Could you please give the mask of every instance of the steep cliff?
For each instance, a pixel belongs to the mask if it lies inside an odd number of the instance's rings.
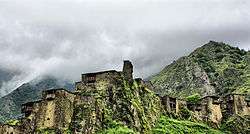
[[[189,55],[181,58],[171,64],[167,66],[159,73],[151,78],[151,82],[153,83],[156,88],[156,92],[163,94],[169,94],[173,96],[181,96],[183,97],[198,93],[203,96],[208,95],[216,94],[237,93],[250,93],[250,52],[245,51],[235,47],[222,43],[211,41],[210,42],[201,47],[197,49]]]

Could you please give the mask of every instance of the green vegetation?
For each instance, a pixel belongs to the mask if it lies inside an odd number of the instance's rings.
[[[172,119],[165,116],[161,116],[161,117],[156,125],[156,126],[152,131],[153,134],[222,134],[224,133],[218,130],[215,130],[211,128],[204,124],[193,122],[185,120],[182,120]]]
[[[40,134],[58,134],[56,133],[60,132],[55,129],[40,129],[35,131],[37,132],[35,133]]]
[[[74,122],[71,123],[70,127],[75,130],[79,132],[85,131],[86,127],[93,129],[89,130],[93,132],[106,133],[133,133],[138,132],[145,133],[149,133],[159,117],[161,113],[161,103],[159,98],[152,91],[148,89],[138,80],[130,81],[126,81],[122,76],[118,76],[112,84],[108,84],[105,80],[97,82],[96,85],[98,88],[91,90],[83,90],[84,94],[86,93],[93,94],[84,96],[84,101],[79,100],[79,104],[74,108],[74,113],[73,117]],[[96,124],[91,123],[96,121]],[[94,118],[88,118],[92,116]],[[81,123],[85,121],[85,124]]]
[[[182,107],[180,110],[179,115],[181,119],[189,120],[193,120],[193,119],[192,116],[193,118],[192,114],[193,116],[192,112],[185,107]]]
[[[186,98],[187,102],[193,103],[197,103],[201,98],[200,94],[196,93],[196,94],[191,95],[187,97]]]
[[[222,124],[222,128],[221,129],[228,131],[230,131],[227,133],[233,132],[239,134],[249,134],[250,132],[250,117],[249,115],[243,116],[237,115],[235,115],[231,117],[226,121]]]
[[[17,125],[19,125],[17,124],[21,121],[18,120],[12,119],[5,122],[5,123],[12,126]]]
[[[244,81],[243,77],[247,70],[246,68],[250,65],[246,61],[248,57],[246,56],[247,52],[236,47],[232,47],[226,44],[214,42],[212,42],[198,49],[193,53],[191,57],[203,68],[208,75],[212,84],[218,91],[220,93],[238,92],[239,88],[239,86],[243,85],[246,81]]]
[[[108,128],[97,133],[100,134],[138,134],[140,133],[136,132],[133,130],[129,128],[120,122],[113,121],[108,124]]]
[[[216,93],[220,94],[231,93],[250,93],[250,52],[247,52],[236,47],[233,47],[227,44],[210,41],[210,42],[201,47],[197,49],[189,55],[181,58],[171,64],[167,66],[158,74],[150,78],[155,87],[157,87],[156,92],[163,94],[168,94],[172,96],[177,96],[186,97],[192,94],[198,93],[202,96],[208,93]]]
[[[137,79],[133,81],[127,81],[119,74],[118,78],[112,79],[112,84],[108,83],[109,79],[104,79],[95,83],[95,87],[89,87],[85,90],[79,93],[80,97],[76,97],[74,101],[74,111],[69,128],[65,127],[61,132],[56,129],[45,129],[37,130],[37,134],[53,134],[60,133],[71,134],[73,130],[80,133],[83,132],[105,134],[134,134],[141,133],[164,134],[220,134],[233,132],[245,134],[250,133],[250,117],[234,116],[223,122],[221,130],[215,130],[205,124],[195,121],[195,112],[189,111],[186,107],[182,107],[177,114],[164,111],[163,110],[160,98],[152,91],[147,88],[141,81]],[[195,104],[200,100],[202,96],[208,93],[215,93],[222,94],[234,92],[237,93],[250,93],[250,53],[238,48],[232,47],[223,43],[211,42],[196,50],[188,56],[181,58],[165,68],[158,74],[150,79],[157,89],[155,91],[163,95],[167,94],[171,96],[185,97],[188,102]],[[42,89],[51,87],[56,85],[56,81],[52,79],[33,85],[29,84],[25,84],[3,99],[0,99],[0,107],[5,108],[0,113],[0,121],[7,119],[16,115],[20,114],[20,104],[40,97]],[[61,113],[66,113],[66,104],[72,103],[66,99],[60,101],[59,106],[62,107]],[[13,125],[18,125],[19,120],[9,120],[6,124]],[[163,114],[167,114],[170,116],[159,116]],[[37,91],[33,90],[40,89]]]

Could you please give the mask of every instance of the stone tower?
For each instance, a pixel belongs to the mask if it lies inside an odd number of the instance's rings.
[[[133,79],[133,67],[132,63],[128,60],[124,60],[123,71],[123,73],[125,80],[130,81],[134,80]]]

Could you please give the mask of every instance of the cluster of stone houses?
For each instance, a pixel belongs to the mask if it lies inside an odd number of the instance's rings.
[[[175,98],[169,96],[165,96],[161,97],[162,103],[164,107],[165,111],[170,112],[177,114],[179,113],[181,108],[185,107],[189,110],[192,111],[197,119],[200,120],[207,122],[211,122],[218,125],[220,124],[222,120],[227,118],[235,114],[242,115],[250,115],[250,100],[247,99],[247,94],[228,94],[224,96],[206,96],[202,98],[196,103],[188,102],[184,100]]]
[[[114,83],[123,75],[127,81],[133,80],[133,67],[130,61],[124,61],[123,71],[115,71],[115,70],[93,73],[82,74],[82,79],[80,82],[76,82],[75,87],[76,88],[75,92],[71,92],[64,89],[57,89],[47,90],[43,91],[41,100],[32,102],[28,102],[22,105],[21,111],[24,115],[24,118],[21,118],[20,121],[22,125],[17,126],[4,124],[0,125],[0,134],[11,134],[32,133],[38,129],[58,128],[59,130],[63,130],[68,129],[71,123],[78,124],[77,120],[71,118],[76,117],[82,118],[81,123],[84,122],[84,124],[80,124],[84,130],[78,130],[82,132],[86,130],[88,134],[91,133],[93,128],[87,125],[93,124],[93,121],[96,125],[99,122],[95,122],[95,116],[94,109],[96,112],[95,102],[94,98],[90,96],[99,90],[116,88]],[[160,97],[162,104],[165,111],[177,114],[179,113],[182,107],[186,107],[195,114],[198,119],[205,121],[210,121],[216,124],[219,124],[223,118],[235,114],[246,115],[250,115],[250,102],[244,97],[247,95],[239,94],[230,94],[221,97],[213,96],[206,96],[201,99],[198,103],[190,103],[180,99],[168,96],[164,96]],[[84,111],[84,107],[88,108],[88,111]],[[82,94],[81,90],[85,90],[84,94]],[[79,110],[84,112],[79,113]],[[108,94],[112,96],[112,93]]]

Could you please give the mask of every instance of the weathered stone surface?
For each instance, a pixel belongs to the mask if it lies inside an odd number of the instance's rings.
[[[22,131],[21,131],[19,126],[11,125],[4,124],[0,124],[0,134],[23,134]]]

